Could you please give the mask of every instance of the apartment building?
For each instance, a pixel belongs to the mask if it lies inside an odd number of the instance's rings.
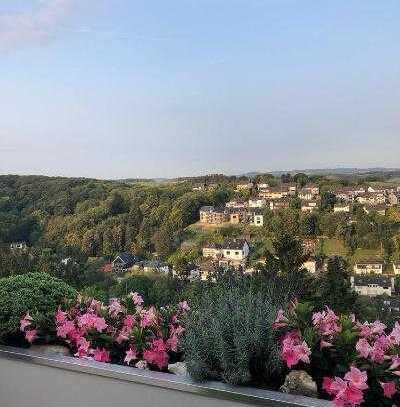
[[[230,219],[229,214],[227,210],[223,208],[216,208],[212,206],[204,206],[200,209],[199,213],[200,217],[200,222],[206,224],[221,224],[229,221]]]
[[[355,274],[382,274],[383,272],[384,264],[383,260],[377,259],[365,259],[360,261],[356,262],[353,269]]]
[[[395,282],[393,277],[385,276],[351,276],[350,278],[351,286],[354,291],[360,295],[372,297],[383,295],[391,296],[395,289]]]

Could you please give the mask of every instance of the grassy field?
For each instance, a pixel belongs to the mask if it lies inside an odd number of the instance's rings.
[[[338,239],[324,239],[324,249],[327,256],[346,256],[347,252],[347,250],[344,245],[342,241]]]

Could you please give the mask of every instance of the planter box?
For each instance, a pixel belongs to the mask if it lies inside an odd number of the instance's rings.
[[[236,407],[256,405],[275,407],[326,407],[330,404],[325,401],[252,388],[229,386],[219,382],[197,383],[183,376],[141,370],[133,368],[55,355],[46,355],[28,350],[8,347],[0,347],[0,406],[9,407],[149,407]]]

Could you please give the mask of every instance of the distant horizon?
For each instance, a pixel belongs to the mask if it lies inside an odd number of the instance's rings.
[[[336,172],[347,170],[356,173],[357,171],[361,172],[365,171],[380,172],[391,172],[400,171],[400,167],[368,166],[364,167],[348,166],[328,166],[330,167],[287,169],[253,170],[248,171],[241,173],[205,172],[190,175],[182,174],[171,177],[166,177],[158,176],[154,177],[134,176],[124,176],[112,178],[105,178],[93,176],[68,175],[58,174],[34,173],[0,173],[0,176],[40,176],[52,178],[66,178],[87,179],[91,179],[105,181],[142,180],[171,180],[181,178],[195,178],[218,174],[226,176],[234,176],[238,177],[247,176],[253,176],[261,174],[272,174],[277,175],[283,173],[289,173],[291,174],[304,172],[307,173],[312,172],[315,176],[319,171],[322,172],[329,173],[329,171]]]

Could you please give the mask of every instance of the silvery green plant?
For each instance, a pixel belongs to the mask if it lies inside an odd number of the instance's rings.
[[[278,310],[287,303],[291,294],[286,288],[273,279],[268,282],[261,278],[225,276],[216,283],[210,283],[193,304],[186,321],[186,333],[184,341],[185,358],[189,374],[197,381],[201,381],[213,379],[222,380],[231,384],[245,384],[250,383],[262,385],[275,380],[280,374],[282,367],[279,344],[272,326]]]

